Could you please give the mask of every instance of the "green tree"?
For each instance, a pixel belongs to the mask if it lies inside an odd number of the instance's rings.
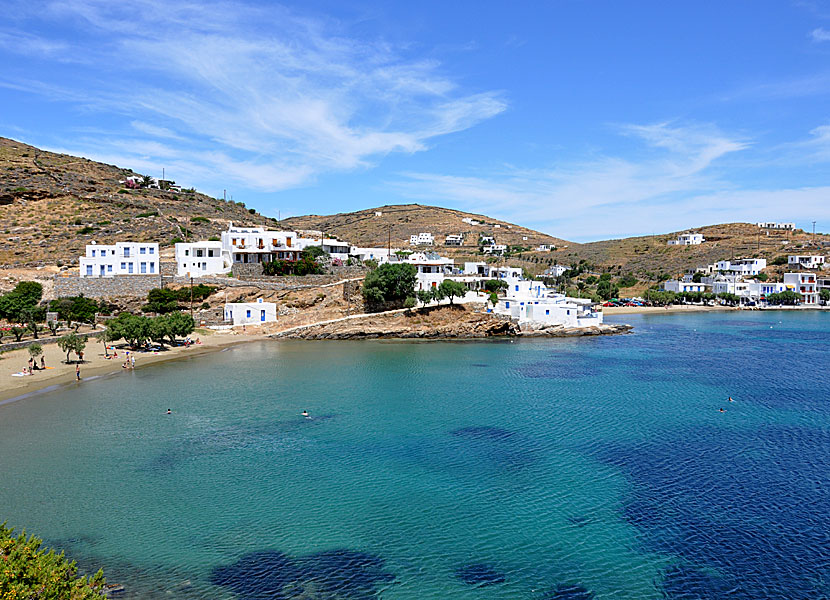
[[[765,282],[767,281],[769,277],[767,273],[762,272],[757,275],[757,279],[760,281]]]
[[[321,246],[313,245],[315,246],[309,246],[304,249],[301,254],[302,257],[309,257],[313,259],[328,255]]]
[[[498,295],[494,292],[489,294],[489,301],[494,307],[498,304],[499,300]]]
[[[25,324],[27,329],[33,333],[34,339],[38,339],[38,333],[42,328],[38,325],[45,319],[45,312],[43,308],[38,306],[24,308],[19,315],[19,320]]]
[[[578,292],[578,297],[582,298],[582,293],[585,289],[586,288],[586,284],[584,281],[580,280],[576,283],[579,294]]]
[[[74,352],[79,360],[87,342],[87,336],[78,336],[75,332],[71,332],[57,339],[57,344],[62,351],[66,352],[66,363],[70,364],[69,353]]]
[[[145,343],[149,339],[148,320],[146,317],[131,314],[124,312],[114,319],[109,320],[107,324],[107,336],[112,340],[124,339],[130,346],[134,348]]]
[[[788,264],[788,260],[787,256],[782,255],[777,257],[771,262],[771,264],[776,266],[780,266]]]
[[[20,317],[25,310],[35,309],[42,298],[43,291],[41,283],[27,281],[23,281],[18,283],[12,291],[0,297],[0,316],[11,322],[20,322],[24,320]]]
[[[20,342],[28,329],[17,326],[11,326],[10,331],[15,338],[15,342]]]
[[[703,277],[703,273],[699,272],[695,272],[692,276],[692,281],[695,283],[700,283]]]
[[[506,289],[509,285],[505,280],[497,279],[489,279],[484,282],[484,287],[487,292],[494,293],[492,292],[498,293]]]
[[[823,303],[828,304],[826,303],[830,303],[830,289],[822,289],[819,291],[819,295]]]
[[[454,304],[454,298],[457,297],[463,298],[467,291],[466,286],[462,283],[449,279],[445,279],[438,287],[437,289],[443,299],[443,297],[449,298],[450,304]]]
[[[141,307],[142,312],[151,312],[159,314],[165,314],[179,309],[178,301],[179,297],[177,291],[165,288],[153,288],[148,293],[147,297],[148,303]]]
[[[366,275],[362,290],[365,301],[370,304],[376,304],[384,302],[401,302],[413,295],[415,283],[417,276],[417,270],[415,266],[409,263],[385,263]]]
[[[190,315],[179,312],[167,316],[170,328],[171,338],[171,343],[175,343],[175,337],[185,337],[192,333],[195,328],[195,321]]]
[[[617,283],[619,288],[626,288],[631,287],[637,284],[637,279],[631,274],[626,274],[619,279]]]
[[[779,293],[770,294],[765,297],[766,302],[773,305],[798,305],[801,301],[801,295],[793,291],[787,290]]]
[[[153,318],[148,319],[147,336],[154,342],[159,343],[163,348],[165,339],[173,338],[172,329],[169,319],[167,315],[160,315]]]
[[[59,326],[59,322],[58,322],[54,320],[51,320],[47,322],[47,326],[49,329],[52,336],[56,336]]]
[[[618,297],[619,293],[619,289],[610,282],[610,274],[608,279],[601,279],[607,274],[603,274],[597,286],[597,295],[604,300],[609,300],[612,298]]]
[[[35,359],[43,353],[43,349],[41,345],[37,343],[29,345],[27,349],[30,356]]]
[[[106,581],[101,570],[89,578],[77,576],[77,563],[68,561],[62,552],[57,555],[52,548],[48,551],[41,549],[42,540],[33,536],[27,538],[25,531],[17,535],[3,523],[0,527],[0,594],[5,599],[82,600],[106,600],[103,591]]]
[[[416,294],[417,297],[420,302],[425,305],[430,303],[434,298],[434,294],[431,287],[430,289],[424,290],[418,290]]]

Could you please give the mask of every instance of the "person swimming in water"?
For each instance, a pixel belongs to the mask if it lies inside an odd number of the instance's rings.
[[[729,402],[734,402],[733,398],[730,396],[728,399]]]
[[[301,414],[303,417],[308,418],[309,418],[309,414],[306,409]]]
[[[166,415],[167,414],[172,414],[171,408],[170,410],[168,407]]]
[[[719,410],[720,413],[724,413],[725,411],[725,409],[721,408]]]

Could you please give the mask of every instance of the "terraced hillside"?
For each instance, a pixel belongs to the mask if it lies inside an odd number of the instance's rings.
[[[175,238],[207,239],[226,227],[229,221],[244,224],[275,224],[275,220],[250,212],[243,203],[227,202],[195,192],[175,192],[153,189],[127,190],[119,182],[136,172],[74,156],[47,152],[11,139],[0,138],[0,264],[7,268],[76,263],[86,244],[93,240],[100,242],[155,240],[168,247]]]

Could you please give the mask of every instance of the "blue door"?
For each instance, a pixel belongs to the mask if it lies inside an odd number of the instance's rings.
[[[261,322],[265,322],[265,310],[261,310]]]

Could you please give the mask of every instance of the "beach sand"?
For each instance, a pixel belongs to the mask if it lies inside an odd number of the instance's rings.
[[[721,311],[741,310],[735,307],[719,306],[673,305],[668,307],[631,306],[609,307],[602,307],[603,315],[633,314],[647,314],[651,313],[655,314],[678,313]]]
[[[26,348],[0,354],[0,403],[46,388],[76,383],[75,363],[65,364],[66,354],[55,344],[44,344],[43,349],[47,371],[35,370],[32,375],[17,377],[12,375],[28,367],[29,354]],[[189,346],[167,347],[166,351],[156,353],[130,352],[136,358],[135,368],[139,369],[149,364],[212,352],[231,345],[266,339],[258,327],[248,327],[246,332],[226,330],[218,331],[198,329],[191,334],[191,340],[199,339],[202,343]],[[127,348],[120,344],[116,346],[118,357],[106,360],[102,342],[90,337],[84,352],[84,362],[80,364],[82,383],[83,379],[122,371]],[[69,360],[77,359],[72,353]]]

